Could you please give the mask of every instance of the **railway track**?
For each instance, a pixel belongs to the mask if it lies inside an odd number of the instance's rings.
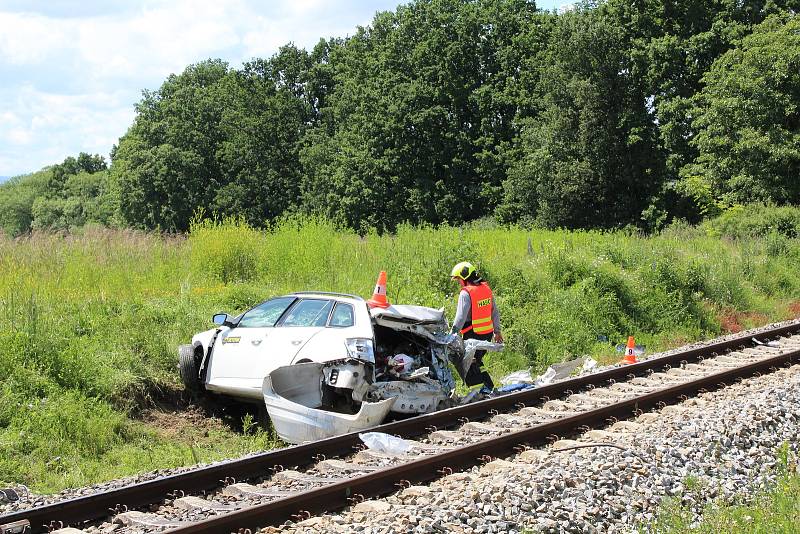
[[[59,530],[67,526],[101,533],[97,526],[110,521],[120,525],[114,532],[132,533],[161,530],[177,533],[225,533],[303,519],[317,513],[343,508],[366,498],[387,494],[407,485],[427,482],[453,472],[564,438],[614,424],[648,410],[676,403],[702,391],[719,388],[736,380],[800,362],[800,324],[795,323],[760,333],[757,339],[746,336],[707,345],[553,384],[384,425],[373,430],[417,440],[410,454],[396,456],[361,449],[357,433],[265,453],[91,495],[0,516],[0,531],[9,533]]]

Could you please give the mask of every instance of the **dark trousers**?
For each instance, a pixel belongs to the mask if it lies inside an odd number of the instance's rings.
[[[488,389],[494,389],[494,384],[488,372],[482,369],[483,363],[483,357],[487,352],[483,350],[476,351],[474,359],[464,378],[466,386],[473,386],[483,383]],[[476,339],[486,341],[491,341],[494,333],[484,334],[476,334],[471,330],[463,334],[463,340]]]

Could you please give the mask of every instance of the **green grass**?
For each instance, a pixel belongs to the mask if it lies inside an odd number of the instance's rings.
[[[90,228],[69,236],[36,234],[18,241],[0,237],[0,407],[0,482],[26,484],[38,491],[51,491],[147,470],[220,458],[274,445],[269,432],[240,433],[220,424],[205,432],[166,432],[142,418],[143,411],[181,391],[176,369],[176,348],[194,333],[209,328],[211,315],[218,311],[237,312],[268,297],[295,290],[319,289],[369,295],[379,270],[387,270],[389,300],[445,308],[452,318],[457,289],[447,276],[452,265],[465,259],[476,263],[497,292],[508,351],[487,357],[490,372],[496,377],[531,365],[537,370],[570,356],[591,355],[607,363],[619,358],[612,346],[632,335],[652,352],[721,333],[725,327],[744,327],[789,317],[798,311],[800,246],[791,238],[776,245],[773,238],[721,238],[709,230],[676,226],[653,238],[623,233],[527,230],[486,225],[461,228],[400,227],[395,235],[358,235],[318,220],[290,219],[261,232],[236,221],[197,221],[186,238]]]
[[[691,511],[675,499],[665,500],[660,508],[657,520],[645,530],[662,534],[676,534],[689,532],[701,534],[731,533],[752,534],[794,534],[800,531],[800,474],[798,474],[796,461],[789,461],[788,449],[784,446],[780,453],[778,480],[774,487],[759,492],[746,503],[728,504],[713,503],[705,507],[700,521],[696,521]]]

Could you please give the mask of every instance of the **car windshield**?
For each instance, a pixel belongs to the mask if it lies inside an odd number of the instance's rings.
[[[275,324],[289,306],[295,299],[295,297],[281,297],[269,300],[255,307],[244,314],[237,326],[246,328],[271,327]]]
[[[282,322],[280,326],[300,326],[309,327],[313,326],[320,327],[325,326],[333,303],[331,300],[305,299],[300,301],[291,308]]]

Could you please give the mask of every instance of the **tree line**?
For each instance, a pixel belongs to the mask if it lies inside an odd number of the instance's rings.
[[[580,4],[561,14],[538,9],[534,2],[523,0],[417,0],[380,14],[350,37],[323,39],[309,51],[288,43],[270,58],[255,59],[236,69],[219,60],[206,60],[168,77],[157,91],[144,91],[133,124],[110,153],[110,167],[98,156],[85,155],[0,186],[0,224],[11,234],[38,228],[66,228],[87,222],[183,232],[197,211],[240,216],[256,227],[291,213],[317,214],[360,231],[391,231],[399,222],[457,224],[490,216],[503,223],[572,228],[616,228],[630,225],[653,231],[677,217],[693,222],[737,204],[756,202],[787,204],[800,202],[800,0],[616,0]]]

